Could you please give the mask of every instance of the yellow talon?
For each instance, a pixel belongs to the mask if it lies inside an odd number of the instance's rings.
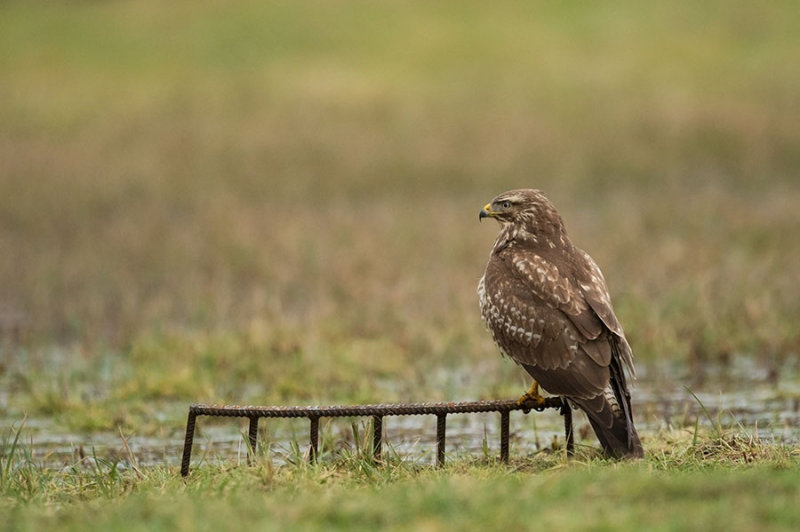
[[[538,389],[539,387],[538,382],[534,381],[533,382],[529,390],[518,399],[516,404],[520,406],[531,401],[533,402],[535,407],[542,406],[545,402],[545,398],[540,395]]]

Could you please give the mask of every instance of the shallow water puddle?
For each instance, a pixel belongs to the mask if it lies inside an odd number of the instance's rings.
[[[728,367],[724,373],[707,375],[703,382],[693,387],[683,385],[689,378],[672,381],[652,379],[648,375],[682,375],[676,368],[643,368],[632,390],[637,428],[645,436],[666,428],[694,427],[696,422],[705,427],[721,427],[728,431],[759,438],[768,443],[800,445],[800,375],[783,372],[781,378],[770,381],[764,373],[742,364]],[[60,433],[54,430],[55,423],[47,419],[26,419],[20,443],[35,463],[54,468],[97,467],[96,459],[107,466],[114,463],[118,468],[179,464],[183,445],[186,405],[175,404],[168,410],[181,413],[165,423],[165,436],[139,436],[108,432],[85,434]],[[223,462],[227,464],[246,463],[247,421],[242,419],[219,419],[199,417],[191,464]],[[384,456],[396,456],[423,464],[434,464],[436,455],[436,416],[394,416],[384,418]],[[461,457],[499,457],[500,414],[494,413],[448,415],[447,420],[447,452],[450,459]],[[511,457],[524,456],[550,447],[563,445],[564,435],[562,417],[555,411],[527,414],[511,412]],[[302,418],[290,420],[261,419],[259,425],[259,452],[268,455],[276,464],[291,463],[307,459],[309,421]],[[321,460],[371,447],[371,428],[369,418],[323,419],[320,424]],[[574,414],[576,444],[597,445],[582,413]],[[4,425],[19,425],[19,420],[5,420]]]

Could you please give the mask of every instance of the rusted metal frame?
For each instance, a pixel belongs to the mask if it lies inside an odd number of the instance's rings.
[[[564,419],[567,455],[572,455],[574,448],[571,411],[566,401],[559,397],[548,397],[542,405],[518,404],[516,400],[448,403],[421,403],[310,407],[221,406],[196,404],[189,407],[181,470],[182,477],[188,475],[197,416],[201,415],[225,417],[247,417],[250,421],[248,433],[248,463],[256,448],[258,421],[261,417],[278,418],[307,417],[310,421],[310,438],[309,459],[313,462],[319,453],[319,417],[348,417],[373,416],[373,457],[377,462],[381,457],[383,421],[383,416],[418,415],[437,415],[437,467],[444,464],[446,438],[446,415],[455,413],[499,412],[501,416],[501,460],[507,463],[509,452],[509,412],[519,409],[527,413],[532,409],[542,411],[548,408],[558,408]]]

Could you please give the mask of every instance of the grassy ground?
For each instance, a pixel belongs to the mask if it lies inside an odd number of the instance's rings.
[[[126,530],[220,530],[234,525],[276,530],[298,527],[305,529],[480,530],[510,527],[525,529],[559,526],[571,529],[626,529],[793,530],[800,524],[800,514],[795,503],[800,491],[795,477],[800,458],[797,448],[763,445],[755,440],[720,434],[692,434],[673,432],[660,434],[660,443],[650,447],[647,459],[631,463],[607,462],[588,450],[567,461],[562,454],[545,452],[512,461],[510,467],[485,460],[460,460],[440,471],[393,458],[377,468],[365,455],[355,452],[323,465],[275,468],[266,457],[251,467],[197,467],[185,482],[170,468],[133,469],[120,472],[108,462],[56,471],[40,470],[25,462],[24,449],[16,453],[13,467],[6,467],[0,482],[0,507],[7,507],[9,529]]]
[[[508,397],[526,387],[514,366],[498,357],[478,317],[475,288],[497,227],[477,223],[477,211],[495,194],[513,187],[541,187],[559,206],[573,239],[593,255],[606,273],[618,314],[649,377],[697,384],[742,355],[775,382],[786,369],[798,370],[800,295],[800,217],[800,135],[799,22],[792,3],[682,2],[661,6],[629,1],[590,6],[576,2],[346,2],[170,2],[2,3],[0,12],[0,406],[10,424],[28,416],[88,436],[100,430],[142,434],[180,433],[184,412],[169,407],[196,401],[271,404],[395,401]],[[260,484],[259,473],[232,471],[185,488],[158,470],[116,479],[109,493],[44,487],[26,505],[16,490],[3,494],[22,524],[77,523],[86,512],[119,524],[141,511],[166,524],[178,514],[163,515],[153,502],[165,493],[189,510],[190,523],[224,522],[224,498],[209,507],[200,502],[230,490],[237,509],[266,504],[290,523],[321,498],[320,523],[346,525],[348,492],[355,491],[367,509],[384,494],[391,499],[411,490],[442,496],[430,508],[421,497],[408,506],[431,521],[458,519],[461,505],[509,493],[505,522],[516,523],[511,504],[547,479],[549,502],[593,500],[597,479],[630,490],[624,519],[643,519],[649,506],[641,494],[664,483],[676,497],[677,519],[690,514],[704,490],[719,482],[725,495],[701,519],[729,521],[744,478],[754,494],[792,492],[779,459],[740,475],[736,463],[688,471],[652,460],[636,466],[548,464],[544,476],[480,466],[363,481],[350,470],[275,473],[276,484]],[[402,526],[401,504],[389,520]],[[304,491],[291,487],[299,474]]]

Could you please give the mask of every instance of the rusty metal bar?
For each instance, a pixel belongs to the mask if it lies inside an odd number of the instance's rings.
[[[187,420],[185,439],[181,465],[181,476],[185,477],[188,475],[190,463],[193,440],[195,431],[196,419],[197,413],[190,407]]]
[[[315,463],[318,452],[319,430],[319,416],[310,416],[310,442],[309,459],[311,463]]]
[[[248,435],[251,446],[255,451],[258,419],[263,418],[294,418],[305,417],[310,420],[310,442],[309,457],[312,462],[317,458],[319,450],[319,417],[350,417],[373,416],[373,456],[377,459],[381,456],[383,416],[420,415],[437,415],[437,464],[441,466],[444,462],[446,419],[447,414],[501,412],[501,459],[507,462],[509,443],[508,418],[511,411],[521,410],[526,413],[532,410],[542,411],[549,408],[559,409],[564,418],[567,453],[571,455],[574,449],[571,412],[565,400],[559,397],[548,397],[542,405],[533,406],[527,403],[518,404],[516,400],[434,403],[414,403],[301,407],[297,406],[229,406],[194,404],[189,407],[181,469],[182,477],[188,475],[197,416],[246,417],[250,419]]]
[[[501,414],[501,433],[500,442],[501,440],[500,455],[501,461],[505,463],[509,463],[509,437],[510,413],[504,410]]]
[[[248,465],[252,463],[252,460],[255,456],[256,451],[257,439],[258,424],[259,418],[257,417],[249,417],[248,440],[248,446],[249,444],[247,459]]]
[[[561,397],[547,397],[541,407],[534,407],[526,403],[520,404],[515,400],[460,402],[378,404],[366,405],[316,406],[246,406],[194,404],[189,407],[197,416],[242,417],[290,418],[307,417],[353,417],[378,415],[385,416],[412,415],[436,415],[442,413],[450,414],[512,411],[521,410],[527,413],[531,410],[541,411],[549,408],[560,409],[563,404]]]
[[[446,413],[437,414],[437,467],[444,467],[445,455],[446,431]]]
[[[373,461],[377,462],[380,461],[382,453],[382,443],[383,421],[383,417],[378,415],[373,415]]]
[[[572,412],[567,400],[562,398],[563,403],[560,412],[564,419],[564,423],[566,440],[566,450],[567,456],[574,456],[574,439],[572,417]]]

